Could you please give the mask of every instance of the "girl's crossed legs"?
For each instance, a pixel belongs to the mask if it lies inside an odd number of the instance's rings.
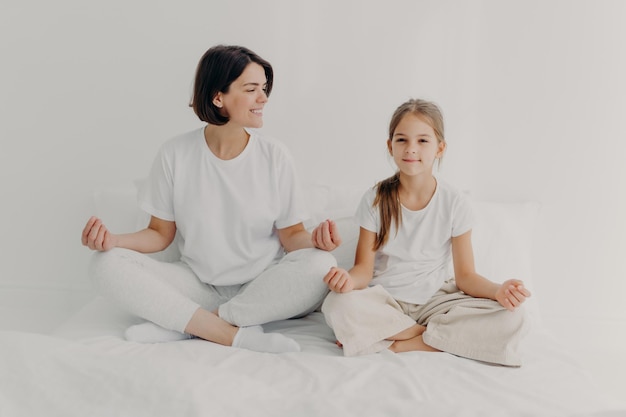
[[[508,311],[495,301],[468,296],[460,291],[453,280],[449,280],[426,304],[418,305],[396,301],[380,285],[343,294],[329,293],[322,308],[328,323],[343,346],[345,356],[373,353],[386,349],[398,352],[414,350],[433,351],[443,351],[467,358],[510,366],[521,366],[521,361],[516,349],[526,329],[523,310]]]

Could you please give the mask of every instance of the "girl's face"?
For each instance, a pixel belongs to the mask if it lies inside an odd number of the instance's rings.
[[[439,142],[431,125],[422,117],[413,113],[406,113],[402,118],[394,131],[393,136],[387,142],[389,151],[401,173],[408,176],[425,175],[432,175],[432,170],[435,159],[442,156],[445,149],[445,142]]]
[[[240,76],[231,83],[227,93],[218,93],[214,99],[213,104],[221,109],[222,114],[226,115],[230,119],[229,124],[235,124],[243,127],[258,128],[262,127],[263,123],[263,109],[268,99],[266,92],[267,82],[266,76],[262,66],[256,63],[249,63]]]

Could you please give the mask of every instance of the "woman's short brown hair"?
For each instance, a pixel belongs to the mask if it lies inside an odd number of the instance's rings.
[[[198,63],[196,72],[192,98],[190,104],[196,114],[202,121],[216,125],[223,125],[230,121],[228,117],[222,115],[219,109],[213,104],[213,100],[219,92],[227,93],[232,82],[240,76],[248,65],[253,62],[263,66],[267,81],[265,90],[268,97],[272,89],[273,81],[273,69],[269,63],[247,48],[233,45],[218,45],[207,50]]]

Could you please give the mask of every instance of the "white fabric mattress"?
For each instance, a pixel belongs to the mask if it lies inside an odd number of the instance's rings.
[[[301,319],[283,321],[264,326],[266,331],[287,333],[301,344],[303,352],[282,354],[260,353],[217,345],[199,339],[157,344],[141,344],[125,341],[122,336],[126,327],[139,321],[97,297],[51,336],[16,332],[0,332],[0,417],[37,416],[89,417],[104,416],[272,416],[482,416],[626,416],[626,410],[599,390],[590,377],[550,334],[536,327],[524,341],[525,364],[520,368],[509,368],[481,363],[444,353],[415,352],[395,354],[389,352],[353,358],[344,358],[320,312]]]

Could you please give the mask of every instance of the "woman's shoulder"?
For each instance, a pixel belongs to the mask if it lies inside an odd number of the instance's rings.
[[[266,154],[276,157],[283,157],[291,159],[291,153],[284,143],[256,129],[248,128],[246,130],[250,135],[251,140],[260,151]]]
[[[252,139],[265,146],[269,147],[286,148],[285,145],[274,137],[269,135],[261,130],[252,128],[246,128],[246,130]]]
[[[195,150],[199,143],[204,143],[204,128],[200,127],[177,135],[166,140],[161,146],[162,152],[179,152],[188,149]]]

